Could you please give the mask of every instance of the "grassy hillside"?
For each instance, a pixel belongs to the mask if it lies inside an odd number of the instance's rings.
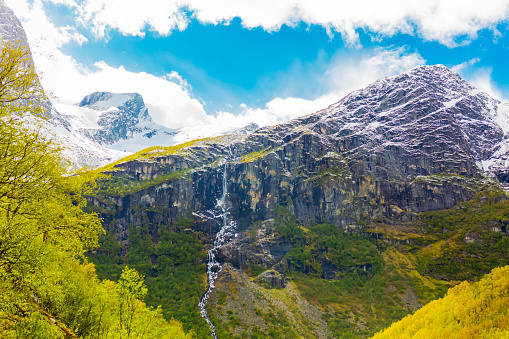
[[[495,268],[479,282],[472,283],[464,282],[455,287],[450,289],[444,298],[431,302],[413,314],[392,325],[387,329],[380,332],[373,337],[377,339],[392,338],[509,338],[509,265],[502,268]]]

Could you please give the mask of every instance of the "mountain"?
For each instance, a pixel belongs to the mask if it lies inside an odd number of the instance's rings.
[[[399,76],[383,79],[366,88],[352,93],[327,109],[274,127],[265,127],[230,145],[211,144],[187,149],[189,157],[169,154],[164,156],[191,169],[204,165],[204,161],[227,159],[233,217],[244,227],[257,219],[273,217],[273,205],[292,200],[295,216],[304,221],[325,221],[345,227],[356,223],[360,210],[365,210],[372,218],[381,217],[392,210],[391,206],[410,212],[447,208],[472,196],[472,191],[446,179],[439,190],[429,183],[433,175],[455,175],[455,181],[468,183],[473,180],[484,180],[484,164],[491,162],[501,151],[507,136],[498,122],[503,120],[504,104],[473,88],[457,74],[442,66],[424,66],[412,70]],[[168,171],[165,159],[153,162],[151,157],[144,169],[138,171],[140,180],[151,180]],[[193,210],[209,209],[215,201],[196,200],[192,194],[187,197]],[[203,147],[214,148],[218,150],[202,159]],[[127,175],[136,170],[124,168],[128,163],[116,165]],[[345,207],[356,197],[363,198],[353,206]],[[207,171],[205,176],[218,176],[214,171]],[[499,174],[491,167],[487,167],[489,174]],[[209,183],[217,182],[217,178],[206,178]],[[192,190],[200,190],[200,185],[196,183]],[[319,182],[321,187],[319,191],[313,189]],[[351,213],[337,213],[349,208]],[[503,182],[505,176],[499,175],[498,179]],[[216,191],[222,188],[218,181]],[[136,161],[146,161],[143,157]]]
[[[101,214],[107,233],[93,259],[101,277],[113,278],[127,262],[150,277],[148,303],[162,304],[168,314],[178,319],[188,319],[200,336],[232,337],[239,335],[324,337],[367,337],[432,300],[442,297],[448,288],[462,280],[474,280],[497,266],[509,264],[507,219],[509,202],[503,188],[506,184],[507,105],[474,88],[456,73],[441,65],[418,67],[397,76],[382,79],[365,88],[353,92],[324,110],[276,126],[261,128],[246,136],[206,138],[171,147],[151,147],[102,169],[110,175],[88,199],[92,210]],[[176,307],[175,293],[186,300],[186,309]],[[193,246],[183,250],[183,239],[188,239]],[[208,286],[199,285],[207,271]],[[215,327],[200,319],[199,312]]]
[[[63,146],[64,153],[74,168],[79,168],[85,166],[94,168],[106,165],[129,154],[151,146],[168,146],[201,137],[215,136],[223,134],[245,134],[254,131],[258,126],[252,124],[236,130],[217,129],[212,126],[198,126],[190,127],[180,130],[173,130],[160,125],[153,121],[141,96],[137,93],[121,93],[95,92],[85,97],[78,105],[54,104],[46,97],[41,99],[41,105],[45,108],[44,119],[27,117],[27,124],[40,123],[44,126],[43,130]],[[30,48],[25,32],[19,20],[8,6],[0,0],[0,36],[3,41],[18,42],[30,52]]]
[[[19,20],[15,15],[13,11],[5,4],[3,0],[0,0],[0,36],[2,40],[15,41],[19,41],[22,46],[28,46],[28,40],[26,36],[25,32]]]
[[[65,116],[59,113],[55,107],[47,97],[41,98],[40,105],[44,107],[44,119],[39,118],[32,116],[27,116],[23,117],[28,125],[38,124],[42,125],[42,131],[63,146],[63,152],[74,168],[79,168],[84,166],[97,167],[104,165],[127,155],[127,153],[107,149],[78,133],[72,128],[71,124]],[[31,63],[33,68],[33,62],[27,37],[21,23],[10,8],[1,0],[0,1],[0,46],[6,41],[19,43],[29,51]]]
[[[258,125],[252,123],[238,129],[228,129],[221,126],[200,125],[178,129],[170,129],[158,124],[153,121],[141,95],[137,93],[123,93],[95,92],[83,98],[79,104],[73,106],[56,104],[74,130],[82,136],[95,142],[106,148],[126,152],[137,152],[152,146],[169,146],[190,141],[194,139],[224,135],[247,135],[258,129]]]
[[[62,105],[61,110],[76,131],[81,135],[90,139],[107,148],[127,152],[134,152],[150,146],[159,145],[165,146],[172,144],[172,136],[176,134],[176,131],[168,129],[153,122],[142,98],[138,93],[120,93],[96,92],[86,96],[77,106]]]

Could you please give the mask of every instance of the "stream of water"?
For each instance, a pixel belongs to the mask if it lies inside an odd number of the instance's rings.
[[[215,328],[211,321],[206,309],[205,306],[215,286],[215,282],[223,266],[217,261],[216,256],[219,248],[236,236],[235,230],[236,228],[236,222],[228,219],[229,209],[227,205],[228,193],[227,179],[228,181],[227,165],[231,156],[231,150],[228,157],[225,160],[222,176],[222,192],[221,196],[217,201],[214,209],[199,214],[199,216],[210,220],[213,220],[219,224],[220,229],[216,235],[212,249],[207,252],[207,266],[208,286],[206,291],[199,304],[201,314],[206,320],[210,327],[213,339],[217,339]]]

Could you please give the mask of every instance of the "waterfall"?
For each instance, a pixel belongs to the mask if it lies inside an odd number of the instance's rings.
[[[210,327],[213,339],[217,339],[215,328],[211,321],[206,309],[205,306],[215,286],[215,282],[222,268],[222,266],[216,259],[218,248],[230,241],[235,236],[236,222],[228,219],[229,208],[227,206],[228,191],[227,182],[228,178],[227,173],[227,165],[231,156],[231,149],[229,149],[228,155],[225,159],[222,176],[222,196],[217,200],[215,208],[204,213],[196,214],[200,217],[215,221],[219,224],[220,228],[219,232],[216,235],[212,249],[207,252],[207,267],[208,287],[199,304],[202,317],[205,318]]]

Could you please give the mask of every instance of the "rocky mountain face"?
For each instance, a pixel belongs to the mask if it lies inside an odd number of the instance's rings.
[[[98,92],[86,96],[79,104],[79,107],[85,107],[99,111],[103,111],[97,122],[99,126],[108,128],[100,130],[96,130],[95,138],[99,139],[104,143],[113,143],[122,139],[126,139],[136,133],[144,132],[147,128],[140,127],[140,123],[148,123],[152,122],[141,96],[137,93],[116,95],[112,93]],[[154,131],[148,131],[149,134]]]
[[[1,39],[14,42],[18,41],[24,46],[28,46],[28,40],[26,36],[25,32],[19,20],[15,15],[11,9],[5,4],[3,0],[0,0],[0,35]]]
[[[137,93],[123,93],[95,92],[83,98],[81,102],[77,104],[73,111],[67,112],[66,117],[78,133],[96,142],[104,147],[121,151],[136,152],[148,147],[158,145],[165,146],[173,144],[173,137],[177,132],[164,127],[153,122],[142,97]]]
[[[159,205],[171,206],[175,201],[186,206],[168,215],[182,215],[186,210],[199,211],[214,208],[216,193],[221,190],[218,169],[226,162],[231,217],[244,229],[256,221],[274,217],[274,206],[289,205],[290,210],[304,223],[328,222],[346,228],[355,228],[362,220],[390,218],[403,214],[410,219],[414,213],[453,207],[457,202],[468,200],[473,194],[471,186],[485,179],[482,163],[491,160],[508,136],[496,121],[501,119],[500,111],[504,104],[475,89],[453,72],[442,66],[424,66],[395,77],[383,79],[364,89],[352,93],[327,109],[274,127],[263,128],[239,141],[226,145],[211,140],[210,144],[187,148],[185,154],[169,154],[148,160],[140,159],[117,165],[113,176],[129,177],[140,182],[153,180],[172,171],[187,169],[186,178],[169,183],[163,190],[158,185],[129,197],[130,204],[138,204],[140,198],[148,194]],[[203,170],[202,153],[209,154],[211,148],[221,149],[213,159],[216,163]],[[189,189],[176,188],[172,186],[185,184]],[[168,202],[168,195],[177,200]]]
[[[343,284],[351,278],[373,288],[389,304],[411,310],[436,297],[454,280],[473,279],[499,260],[489,256],[486,248],[501,257],[498,242],[507,240],[507,226],[502,222],[507,199],[500,187],[506,184],[507,105],[474,88],[453,71],[439,65],[418,67],[400,75],[382,79],[363,89],[354,92],[324,110],[277,126],[262,128],[247,136],[212,138],[174,147],[151,149],[112,167],[90,202],[105,220],[104,225],[129,255],[135,241],[131,234],[140,230],[158,247],[157,232],[164,225],[177,225],[181,219],[191,219],[194,225],[187,230],[200,235],[205,247],[210,249],[212,240],[226,225],[235,222],[237,235],[213,252],[222,267],[209,300],[213,322],[227,325],[229,334],[241,334],[243,326],[251,333],[275,331],[267,315],[271,308],[278,310],[300,335],[318,337],[354,332],[363,336],[391,319],[382,306],[370,306],[354,292],[344,302],[355,300],[363,306],[352,306],[347,311],[337,299],[318,299],[307,286],[321,286],[326,290],[344,286],[330,295],[356,290]],[[285,298],[295,298],[304,311],[293,310],[290,303],[279,303],[269,288],[283,289]],[[266,302],[262,310],[248,302],[253,295],[263,295]],[[151,275],[158,276],[158,251],[153,250]],[[466,206],[479,213],[477,221],[466,221],[474,215],[462,214]],[[465,264],[473,256],[483,263],[472,268]],[[240,295],[223,299],[233,285]],[[238,322],[233,314],[222,311],[223,307],[243,314]],[[488,212],[492,205],[503,210]],[[317,326],[307,327],[309,320]],[[426,288],[435,292],[425,293]]]

